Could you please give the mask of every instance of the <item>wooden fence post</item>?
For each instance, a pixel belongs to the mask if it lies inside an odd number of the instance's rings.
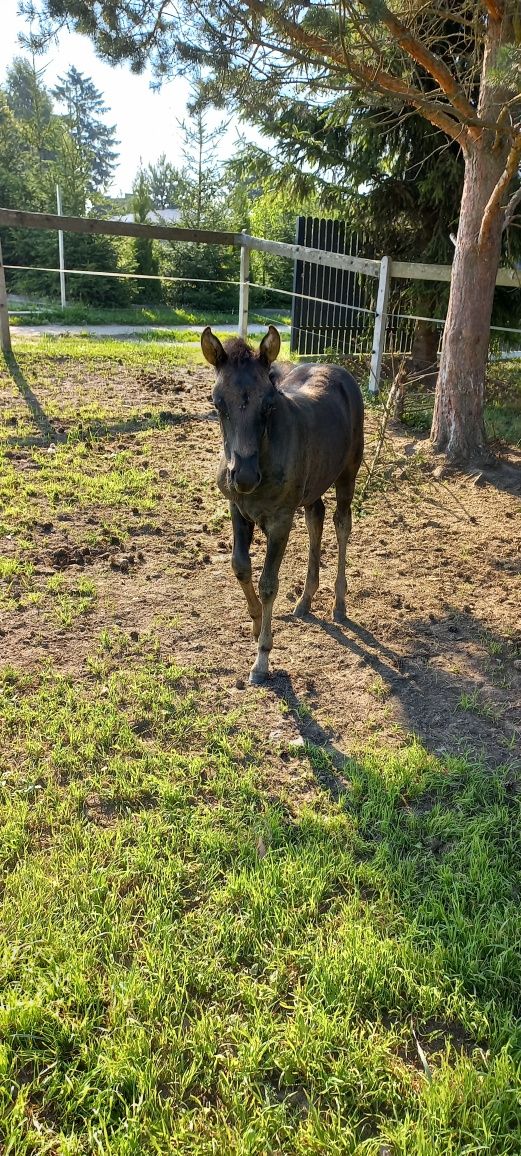
[[[5,354],[10,354],[12,351],[7,298],[7,294],[1,244],[0,241],[0,349]]]
[[[247,340],[248,332],[249,283],[249,272],[250,258],[249,249],[244,243],[241,244],[240,265],[240,285],[239,308],[239,334],[245,340]]]
[[[392,263],[388,255],[381,258],[375,318],[373,343],[370,368],[369,391],[373,394],[378,394],[383,353],[384,353],[388,304]]]

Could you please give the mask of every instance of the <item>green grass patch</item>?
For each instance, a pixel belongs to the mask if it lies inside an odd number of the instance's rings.
[[[487,369],[485,420],[487,436],[492,439],[497,438],[516,446],[521,446],[521,359],[514,359],[510,361],[489,362]],[[404,421],[414,429],[430,430],[433,410],[433,393],[412,391],[406,398]]]
[[[162,367],[188,365],[206,365],[200,346],[200,333],[171,333],[163,331],[160,335],[145,331],[129,340],[91,335],[46,335],[39,338],[36,347],[33,339],[17,339],[15,353],[26,358],[31,356],[80,359],[88,362],[114,360],[134,368],[161,364]],[[281,359],[290,360],[289,335],[282,334]],[[223,341],[229,339],[231,335],[215,329],[216,334]],[[253,345],[261,339],[254,334],[250,340]]]
[[[15,470],[8,461],[0,462],[0,501],[2,505],[2,520],[0,524],[0,538],[23,533],[42,509],[51,514],[77,509],[132,508],[145,511],[152,510],[157,502],[159,482],[154,469],[134,464],[128,452],[122,451],[108,456],[103,443],[90,440],[88,442],[74,441],[58,444],[51,453],[37,449],[33,450],[30,457],[36,469],[24,472]],[[9,577],[7,571],[13,563],[5,561],[6,573],[0,575],[6,581]],[[16,572],[13,577],[20,578]]]
[[[72,442],[55,446],[53,453],[35,451],[33,457],[39,468],[38,489],[46,498],[52,507],[66,508],[96,506],[107,506],[114,507],[131,505],[142,510],[152,510],[157,497],[157,480],[153,470],[134,464],[130,451],[121,451],[114,454],[108,462],[104,443]]]
[[[431,1156],[484,1152],[505,1156],[521,1148],[519,991],[521,986],[519,890],[521,882],[519,799],[510,793],[508,775],[492,774],[469,760],[437,761],[415,742],[394,753],[366,751],[345,762],[346,790],[337,804],[317,787],[316,802],[298,815],[291,814],[265,783],[266,749],[239,710],[221,714],[205,700],[206,675],[161,660],[152,639],[144,646],[120,632],[103,637],[83,682],[49,671],[29,677],[5,668],[1,679],[0,728],[2,751],[0,848],[5,888],[1,929],[0,1124],[4,1153],[209,1153],[380,1153]],[[309,746],[299,757],[318,776],[336,773],[325,750]]]
[[[132,325],[147,327],[152,325],[156,326],[237,324],[237,311],[225,311],[212,309],[200,310],[189,308],[171,308],[160,306],[105,308],[90,306],[86,304],[76,303],[63,309],[57,305],[41,305],[33,312],[17,312],[15,307],[10,314],[10,323],[17,326],[47,324]],[[249,314],[250,324],[289,324],[291,319],[285,310],[253,310]],[[23,306],[24,310],[31,307]]]

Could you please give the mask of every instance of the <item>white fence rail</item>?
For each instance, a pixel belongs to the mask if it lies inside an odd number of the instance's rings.
[[[378,280],[369,386],[371,392],[378,393],[386,334],[390,285],[393,278],[448,282],[451,277],[451,266],[396,261],[388,256],[375,260],[325,251],[301,245],[256,238],[245,233],[223,232],[87,218],[0,208],[0,228],[24,228],[55,231],[59,234],[66,232],[147,238],[174,242],[240,247],[241,254],[239,282],[226,282],[239,287],[239,310],[238,327],[241,336],[246,337],[248,330],[249,289],[254,285],[250,280],[250,251],[254,250],[286,258],[355,272]],[[11,353],[11,340],[4,264],[0,245],[0,349],[5,353]],[[65,275],[106,276],[165,281],[201,281],[205,279],[158,277],[115,272],[103,273],[96,271],[64,269],[64,263],[60,260],[60,268],[41,270]],[[503,268],[498,271],[496,285],[521,289],[521,271]],[[273,289],[269,290],[293,297],[292,291]],[[516,333],[521,330],[493,327],[503,332]],[[8,265],[9,269],[34,267]],[[308,298],[317,301],[321,298]]]

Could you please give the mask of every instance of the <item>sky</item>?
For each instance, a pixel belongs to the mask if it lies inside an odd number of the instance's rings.
[[[182,167],[182,138],[177,121],[187,117],[186,104],[189,93],[189,83],[181,78],[165,83],[159,93],[150,89],[151,73],[135,76],[126,65],[111,66],[97,58],[89,40],[76,34],[62,33],[57,46],[37,60],[37,69],[44,69],[42,79],[47,88],[53,88],[59,75],[63,75],[71,64],[90,78],[101,92],[109,109],[105,119],[108,124],[115,124],[119,141],[119,165],[109,191],[113,196],[130,192],[135,175],[140,166],[155,162],[163,152],[176,167]],[[25,30],[26,24],[17,13],[17,0],[0,0],[1,16],[0,59],[0,84],[4,83],[7,70],[14,56],[24,54],[17,39],[19,32]],[[232,125],[221,143],[221,148],[232,146],[238,135],[237,127]],[[223,117],[215,116],[214,124]]]

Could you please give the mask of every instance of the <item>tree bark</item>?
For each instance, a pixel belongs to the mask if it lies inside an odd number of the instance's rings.
[[[437,381],[431,439],[436,450],[444,453],[455,463],[464,464],[487,456],[484,422],[485,379],[495,283],[501,255],[502,233],[505,220],[504,198],[518,159],[507,105],[513,94],[498,83],[498,62],[502,45],[512,41],[512,0],[505,7],[489,4],[477,113],[482,127],[478,136],[463,136],[462,143],[465,160],[465,173],[448,308]]]
[[[436,450],[445,453],[449,459],[462,464],[486,456],[486,439],[484,425],[484,393],[490,329],[495,283],[501,255],[502,213],[498,210],[481,247],[478,241],[485,208],[492,192],[504,169],[505,159],[504,149],[495,154],[484,142],[472,146],[466,158],[465,177],[447,317],[445,325],[437,384],[431,438]]]

